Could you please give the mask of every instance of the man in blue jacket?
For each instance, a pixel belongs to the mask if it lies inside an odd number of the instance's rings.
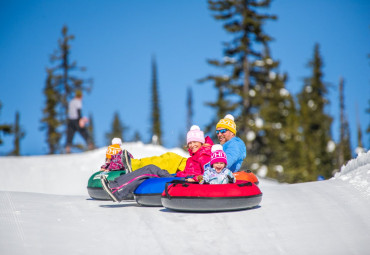
[[[241,167],[243,161],[247,154],[246,147],[244,143],[240,138],[236,137],[236,125],[234,121],[234,117],[228,113],[224,118],[219,121],[216,126],[216,134],[218,139],[220,143],[223,147],[223,149],[227,156],[227,161],[228,163],[227,168],[233,172],[237,172]]]

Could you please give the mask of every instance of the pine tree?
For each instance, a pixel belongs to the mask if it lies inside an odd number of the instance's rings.
[[[94,123],[93,116],[91,113],[89,116],[89,125],[87,129],[88,129],[88,132],[90,136],[90,141],[94,149],[96,146],[94,131]]]
[[[135,131],[133,138],[133,141],[136,142],[142,141],[142,139],[139,131]]]
[[[10,124],[4,124],[0,123],[0,145],[4,144],[2,139],[1,134],[8,135],[10,135],[12,132],[12,125]],[[0,101],[0,113],[1,115],[2,104]]]
[[[124,136],[124,132],[127,127],[125,127],[119,117],[119,116],[118,112],[115,112],[114,115],[112,123],[111,131],[105,135],[107,140],[107,144],[111,144],[111,140],[116,137],[121,138],[123,142],[124,140],[125,142]]]
[[[14,126],[13,130],[14,138],[14,148],[10,155],[18,156],[22,155],[20,153],[20,143],[21,139],[23,139],[25,135],[25,133],[21,127],[20,124],[20,116],[19,112],[16,112],[16,114]]]
[[[151,117],[152,123],[152,139],[156,139],[156,144],[162,145],[162,131],[160,117],[160,108],[158,87],[157,76],[157,67],[156,62],[154,57],[153,56],[152,63],[152,113]]]
[[[193,124],[193,95],[191,87],[188,87],[187,94],[187,101],[186,105],[187,111],[187,122],[186,131],[190,130],[190,129]]]
[[[78,90],[83,91],[90,91],[92,83],[92,79],[82,79],[72,74],[76,71],[80,71],[83,72],[87,69],[84,67],[78,67],[76,61],[71,61],[71,46],[70,42],[76,37],[74,35],[68,34],[68,27],[63,25],[62,32],[62,38],[58,40],[59,48],[51,55],[50,59],[51,63],[56,65],[52,68],[54,73],[53,77],[54,81],[55,89],[58,93],[58,111],[59,121],[65,126],[67,119],[68,103],[70,99],[72,99],[74,92]]]
[[[301,152],[301,146],[298,134],[298,122],[294,99],[285,87],[285,83],[287,79],[287,75],[282,75],[275,70],[279,67],[279,62],[273,61],[268,48],[266,44],[262,59],[251,63],[251,67],[259,73],[255,75],[258,91],[250,90],[250,97],[259,107],[259,111],[254,114],[256,118],[249,120],[250,130],[247,134],[247,138],[253,147],[248,151],[249,155],[246,167],[256,169],[258,167],[264,167],[267,171],[267,176],[273,178],[286,182],[294,182],[298,181],[300,173],[300,162],[298,158]]]
[[[345,112],[344,91],[344,79],[340,78],[339,86],[340,108],[340,138],[338,146],[338,163],[337,167],[339,168],[352,158],[351,152],[350,137],[350,133],[348,120],[347,120]]]
[[[330,102],[326,99],[327,91],[326,85],[323,81],[323,74],[322,70],[323,64],[319,51],[319,46],[317,43],[314,48],[314,54],[313,59],[309,62],[308,67],[312,69],[312,75],[304,80],[304,85],[302,90],[298,95],[300,118],[300,125],[302,129],[303,145],[304,154],[303,163],[306,170],[303,176],[305,181],[309,181],[316,180],[319,175],[329,178],[332,176],[332,172],[334,168],[334,155],[335,145],[331,138],[330,127],[332,122],[332,118],[324,112],[326,106]]]
[[[224,21],[224,28],[232,37],[231,42],[225,43],[224,50],[224,57],[222,61],[213,60],[209,60],[208,63],[224,70],[224,75],[211,75],[200,81],[213,81],[214,85],[218,92],[218,98],[216,102],[209,103],[209,105],[217,109],[217,116],[216,121],[225,116],[225,113],[233,113],[236,118],[236,123],[238,127],[238,136],[242,138],[246,143],[248,152],[252,149],[252,145],[260,141],[257,139],[252,142],[247,139],[247,135],[252,128],[251,123],[258,118],[258,112],[262,102],[259,92],[267,84],[259,84],[257,81],[261,75],[258,66],[251,64],[257,61],[262,61],[263,55],[262,49],[267,47],[267,43],[272,40],[263,30],[263,24],[268,20],[273,20],[277,18],[272,15],[258,13],[259,10],[269,7],[271,1],[239,0],[232,1],[226,0],[220,0],[218,1],[208,1],[210,10],[215,13],[214,19]]]
[[[59,101],[60,97],[55,85],[55,78],[52,69],[47,69],[47,78],[45,83],[45,87],[43,92],[46,98],[45,106],[43,110],[43,117],[41,120],[42,125],[40,130],[46,130],[46,142],[48,145],[48,154],[54,154],[60,151],[61,147],[60,144],[60,140],[62,136],[62,133],[60,129],[61,125],[61,121],[58,115],[58,107],[60,103]]]
[[[369,134],[368,148],[370,148],[370,124],[369,122],[367,129],[366,128],[366,133]],[[370,115],[370,100],[368,100],[369,105],[367,109],[366,108],[366,112]]]

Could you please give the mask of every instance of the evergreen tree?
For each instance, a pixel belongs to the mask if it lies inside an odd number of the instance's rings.
[[[60,144],[60,140],[62,136],[62,132],[60,130],[61,125],[61,121],[58,115],[58,108],[60,96],[56,89],[55,82],[55,78],[53,74],[53,69],[47,69],[47,78],[45,83],[45,87],[43,92],[46,98],[45,106],[43,110],[43,117],[41,120],[42,125],[41,130],[46,130],[46,142],[48,146],[48,154],[54,154],[60,151],[61,147]]]
[[[23,137],[24,139],[25,134],[20,125],[20,116],[19,112],[16,112],[16,114],[14,126],[13,130],[14,136],[14,148],[10,155],[20,156],[20,142]]]
[[[6,124],[0,123],[0,145],[4,144],[2,139],[1,134],[8,135],[12,133],[12,125],[8,124]],[[1,115],[2,104],[0,101],[0,113]]]
[[[264,89],[265,83],[258,82],[265,73],[261,73],[258,66],[254,64],[257,61],[263,61],[264,55],[262,51],[268,47],[268,42],[272,40],[263,30],[263,26],[266,21],[276,19],[275,15],[264,14],[260,14],[259,11],[270,6],[270,0],[261,1],[251,0],[237,0],[233,1],[225,0],[208,1],[210,10],[215,13],[213,18],[224,22],[224,28],[232,37],[231,41],[224,44],[224,57],[222,61],[214,60],[209,60],[208,63],[214,66],[222,69],[224,73],[220,75],[211,75],[200,81],[213,81],[214,85],[218,92],[218,96],[217,101],[208,104],[217,110],[217,116],[211,125],[214,128],[216,121],[225,116],[226,113],[233,113],[236,118],[236,123],[238,127],[238,136],[246,142],[248,154],[250,157],[252,149],[258,142],[261,147],[261,142],[259,139],[247,139],[247,135],[251,138],[252,124],[259,118],[258,113],[263,101],[259,92]]]
[[[364,146],[362,142],[362,134],[361,125],[359,119],[357,121],[357,147],[356,151],[358,154],[365,151],[364,148]]]
[[[338,146],[338,163],[337,167],[339,168],[352,158],[351,152],[350,137],[349,124],[345,114],[344,92],[344,82],[343,78],[340,78],[339,86],[340,100],[340,138]]]
[[[263,24],[269,20],[276,20],[276,15],[263,14],[259,11],[270,6],[270,1],[241,0],[231,1],[208,1],[210,10],[215,13],[215,19],[223,21],[225,30],[232,35],[231,42],[225,43],[223,61],[209,60],[208,63],[223,70],[224,74],[216,75],[210,75],[199,82],[212,81],[218,93],[218,97],[215,102],[211,102],[207,104],[217,110],[217,116],[208,127],[213,129],[217,121],[228,113],[233,113],[236,118],[236,123],[238,127],[238,136],[246,142],[248,154],[247,159],[244,165],[254,170],[261,168],[268,169],[268,176],[284,181],[295,182],[300,180],[301,172],[303,168],[298,157],[302,150],[300,141],[301,137],[298,132],[299,124],[294,100],[285,87],[286,76],[278,73],[279,62],[272,60],[268,44],[273,39],[263,31]]]
[[[327,91],[326,85],[323,81],[323,75],[322,68],[323,66],[322,59],[319,52],[319,46],[317,43],[314,48],[314,54],[313,59],[309,62],[308,66],[312,71],[312,76],[305,79],[303,89],[298,95],[300,118],[300,125],[302,129],[304,152],[303,163],[306,170],[303,177],[305,181],[309,181],[316,180],[319,175],[329,178],[332,177],[334,155],[335,145],[331,138],[330,127],[332,122],[332,118],[324,112],[326,106],[330,102],[326,99]]]
[[[366,133],[369,134],[368,148],[370,148],[370,121],[366,130]],[[368,100],[369,105],[367,109],[366,108],[366,112],[370,115],[370,100]]]
[[[67,118],[68,104],[69,100],[73,98],[74,92],[78,90],[83,91],[90,91],[92,83],[92,79],[81,79],[74,75],[74,71],[79,71],[83,72],[87,69],[84,67],[78,67],[76,61],[71,61],[71,46],[70,42],[76,37],[74,35],[68,34],[68,27],[63,25],[62,32],[62,38],[58,40],[59,48],[51,55],[50,59],[51,63],[56,65],[52,68],[55,75],[53,75],[55,89],[58,93],[58,114],[59,120],[63,126],[66,124]]]
[[[142,141],[142,139],[139,131],[135,131],[133,138],[133,141],[136,142]]]
[[[156,62],[154,57],[153,56],[152,63],[152,108],[151,106],[152,112],[151,118],[152,122],[152,138],[153,140],[155,136],[156,138],[156,144],[162,145],[162,131],[160,117],[159,93],[158,91],[157,72],[157,67]]]
[[[87,127],[90,136],[90,140],[93,147],[94,149],[96,146],[94,131],[94,123],[93,116],[91,113],[89,116],[89,124],[88,129]]]
[[[180,148],[186,152],[188,152],[188,148],[186,142],[186,137],[184,133],[182,132],[180,132],[178,136],[178,143],[177,147]]]
[[[251,102],[255,102],[255,105],[259,105],[259,111],[254,114],[255,118],[248,121],[250,130],[247,134],[248,141],[252,144],[252,148],[248,151],[249,155],[247,163],[247,168],[252,168],[262,167],[267,170],[267,176],[273,178],[286,182],[298,182],[301,170],[299,157],[301,153],[301,146],[298,133],[298,117],[296,111],[294,99],[285,87],[285,83],[287,79],[287,75],[282,75],[275,70],[279,67],[279,62],[273,61],[266,44],[262,59],[251,63],[251,67],[258,72],[256,75],[256,83],[259,85],[250,91]]]
[[[187,122],[186,131],[190,130],[190,129],[193,124],[193,95],[191,87],[188,87],[187,94],[187,101],[186,105],[187,111]]]
[[[107,144],[111,144],[111,140],[116,137],[121,138],[123,142],[124,140],[124,132],[126,128],[120,120],[118,112],[115,112],[114,115],[112,123],[111,131],[105,135],[107,140]]]

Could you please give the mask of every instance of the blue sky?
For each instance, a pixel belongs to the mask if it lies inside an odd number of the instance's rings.
[[[167,147],[178,146],[179,135],[186,132],[186,91],[188,86],[192,86],[194,97],[194,123],[203,128],[214,117],[214,112],[203,104],[207,101],[212,101],[216,94],[211,84],[197,84],[196,80],[217,71],[206,63],[207,58],[222,58],[222,43],[230,38],[222,28],[222,23],[213,19],[205,1],[197,0],[175,1],[166,0],[148,1],[70,1],[22,1],[0,1],[0,100],[3,106],[0,118],[0,123],[14,122],[16,110],[21,113],[21,123],[27,135],[21,142],[21,153],[26,155],[47,153],[45,132],[40,131],[40,121],[45,100],[42,92],[46,77],[46,68],[51,66],[49,57],[57,47],[63,25],[67,25],[71,34],[76,37],[72,44],[71,59],[88,69],[77,76],[94,79],[94,87],[91,93],[84,97],[83,115],[94,115],[95,135],[98,146],[106,145],[104,135],[110,128],[114,112],[118,111],[124,124],[130,127],[125,138],[131,138],[135,131],[139,131],[145,140],[149,140],[150,128],[150,111],[151,59],[154,54],[157,62],[164,142]],[[370,52],[370,1],[321,0],[305,1],[275,0],[266,12],[278,15],[278,20],[267,23],[264,29],[276,40],[270,44],[272,56],[281,63],[279,71],[289,74],[288,89],[294,95],[301,89],[304,77],[310,76],[310,70],[305,66],[312,57],[314,44],[319,43],[324,65],[324,80],[331,84],[329,91],[330,105],[327,112],[335,119],[333,125],[333,139],[338,140],[339,122],[338,83],[341,76],[345,79],[345,96],[346,110],[350,124],[353,146],[357,145],[356,123],[358,115],[363,133],[370,121],[369,114],[365,113],[370,97],[370,61],[367,57]],[[3,137],[6,145],[0,146],[0,156],[12,150],[12,137]],[[369,149],[369,135],[364,134],[363,141]],[[77,134],[75,142],[83,141]]]

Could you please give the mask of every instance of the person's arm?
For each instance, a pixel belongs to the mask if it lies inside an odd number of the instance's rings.
[[[203,177],[203,183],[209,183],[210,179],[209,174],[210,172],[209,171],[205,171]]]
[[[240,150],[237,145],[236,143],[229,143],[228,145],[224,147],[224,151],[227,157],[227,166],[230,167],[236,163],[240,157]]]
[[[236,178],[235,177],[231,171],[232,170],[228,170],[227,172],[228,180],[229,178],[229,183],[235,183],[236,182]]]
[[[110,164],[111,163],[106,162],[103,166],[102,164],[100,171],[109,171],[108,168]]]
[[[78,110],[77,108],[78,117],[78,119],[79,121],[82,117],[82,111],[80,107]]]

